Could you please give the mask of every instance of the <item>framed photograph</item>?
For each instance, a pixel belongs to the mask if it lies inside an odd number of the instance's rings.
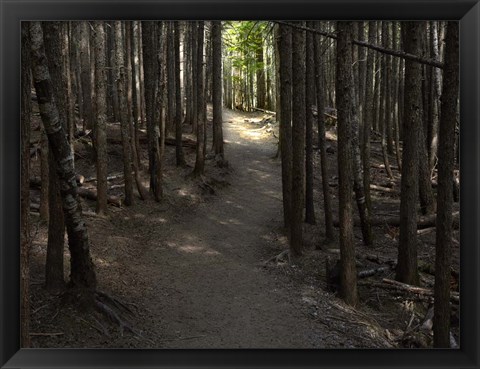
[[[0,218],[1,303],[0,308],[0,368],[201,368],[479,368],[479,196],[480,6],[476,0],[380,1],[265,0],[95,1],[0,0],[1,25]]]

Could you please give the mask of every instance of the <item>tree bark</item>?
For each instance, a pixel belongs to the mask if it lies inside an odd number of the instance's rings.
[[[457,21],[449,21],[447,27],[445,51],[445,64],[441,104],[441,115],[439,127],[439,148],[438,153],[439,157],[438,176],[436,232],[435,284],[434,291],[435,300],[433,324],[434,338],[434,347],[450,347],[450,306],[449,302],[450,292],[450,275],[452,232],[452,209],[453,205],[452,180],[454,166],[455,126],[457,111],[459,87],[459,26]]]
[[[306,145],[305,156],[305,175],[306,179],[305,196],[305,222],[311,224],[315,224],[315,215],[313,193],[313,181],[314,177],[313,172],[313,122],[314,118],[311,107],[315,105],[315,93],[314,54],[313,35],[310,33],[306,33],[306,76],[305,80],[306,122],[306,127],[305,131],[306,135],[305,140]],[[313,26],[312,22],[308,22],[310,26]]]
[[[401,194],[400,217],[400,231],[398,253],[398,262],[396,272],[396,280],[416,286],[419,282],[417,263],[417,215],[419,152],[419,141],[422,129],[421,94],[421,65],[407,59],[405,63],[404,122],[404,144],[402,158]],[[405,52],[419,55],[421,51],[421,28],[419,22],[406,22],[402,24],[403,41]]]
[[[305,36],[304,31],[296,29],[292,33],[292,77],[294,77],[292,88],[292,186],[291,213],[290,232],[291,236],[290,243],[291,252],[295,255],[301,255],[303,252],[303,212],[305,201],[304,195],[305,165],[305,123],[306,119],[305,98],[305,57]]]
[[[156,26],[154,21],[142,21],[142,37],[143,57],[144,71],[145,99],[147,126],[148,148],[150,183],[150,190],[154,196],[156,201],[160,201],[162,196],[161,181],[161,167],[159,161],[160,152],[159,145],[159,130],[155,120],[155,116],[156,84],[158,63],[156,51],[157,49]]]
[[[93,263],[90,254],[87,228],[83,220],[81,209],[77,194],[76,178],[73,163],[73,153],[66,137],[66,133],[62,125],[53,96],[53,90],[44,49],[42,28],[39,22],[30,22],[30,30],[32,69],[35,88],[39,104],[40,112],[57,166],[57,172],[60,178],[63,207],[69,242],[69,247],[71,255],[71,266],[70,285],[79,289],[92,290],[96,288],[96,276]]]
[[[96,212],[104,216],[107,212],[107,191],[108,187],[107,176],[107,135],[106,137],[107,110],[106,79],[107,81],[106,62],[105,33],[103,21],[95,21],[94,25],[95,35],[94,39],[95,61],[95,79],[97,114],[96,121],[96,146],[97,158],[96,162],[97,182],[97,193]]]
[[[194,176],[199,176],[204,174],[205,146],[205,129],[204,112],[205,98],[204,79],[203,56],[204,30],[204,21],[198,21],[197,38],[197,59],[196,76],[197,82],[196,86],[197,92],[197,106],[196,113],[197,129],[196,133],[197,139],[196,158],[194,172]]]
[[[176,88],[175,99],[175,125],[176,147],[176,166],[185,166],[186,164],[182,144],[182,121],[183,123],[182,115],[183,111],[182,106],[182,97],[180,71],[181,67],[180,62],[180,22],[175,20],[174,29],[175,33],[174,38],[174,45],[175,53],[174,51],[175,63],[175,84]]]
[[[59,180],[56,169],[56,164],[53,155],[51,147],[49,147],[48,154],[49,178],[49,213],[48,232],[47,251],[45,269],[45,287],[49,290],[54,291],[58,291],[64,288],[65,283],[64,278],[64,243],[65,227],[60,192]],[[62,26],[61,22],[43,22],[42,26],[44,33],[44,39],[46,55],[53,89],[53,96],[58,110],[59,118],[65,130],[67,121],[67,103],[65,95],[66,87],[66,75],[67,73],[62,62],[62,53],[64,40],[61,33]]]
[[[284,225],[287,229],[288,236],[290,241],[291,204],[292,194],[292,32],[290,27],[280,24],[279,29],[280,36],[278,39],[280,79],[280,107],[281,111],[280,118],[280,144],[282,168],[282,181],[283,211]]]
[[[167,132],[171,133],[175,133],[175,93],[176,89],[175,82],[175,61],[174,38],[175,37],[174,32],[173,21],[168,21],[166,26],[167,28],[166,36],[167,42],[167,56],[166,60],[167,64],[167,123],[166,121]]]
[[[127,111],[128,107],[125,74],[126,76],[124,54],[124,48],[122,28],[122,21],[114,21],[115,35],[115,63],[116,89],[119,100],[121,127],[122,149],[124,169],[125,189],[125,195],[124,204],[128,206],[133,205],[133,188],[132,165],[132,161],[130,135],[130,122]]]
[[[30,236],[30,223],[29,218],[30,200],[29,187],[30,165],[30,155],[29,151],[30,137],[31,109],[31,94],[30,49],[28,23],[22,21],[21,28],[21,150],[21,198],[20,202],[21,208],[20,259],[20,330],[20,346],[27,349],[30,345],[30,299],[29,282]]]
[[[140,174],[140,164],[137,144],[138,132],[136,132],[138,127],[133,108],[132,110],[134,104],[133,93],[136,89],[134,83],[131,72],[135,69],[133,54],[132,42],[132,30],[133,28],[131,20],[124,25],[125,35],[125,48],[126,80],[127,102],[127,116],[131,150],[132,166],[135,182],[140,197],[143,201],[148,198],[148,190],[143,185]]]
[[[325,88],[323,81],[323,71],[321,53],[321,42],[319,36],[315,36],[314,45],[315,71],[316,96],[317,108],[318,141],[318,145],[320,150],[321,170],[324,205],[325,227],[325,237],[327,243],[333,241],[334,235],[332,214],[331,195],[329,190],[328,169],[328,162],[325,143],[325,116],[320,112],[324,112]]]
[[[352,71],[352,22],[337,22],[337,55],[336,88],[338,119],[338,161],[339,183],[339,207],[340,229],[340,251],[341,259],[340,288],[341,296],[348,305],[357,305],[357,274],[356,270],[353,232],[352,201],[352,194],[354,181],[352,163],[352,135],[353,131],[350,123],[351,117],[351,105],[354,103],[352,93],[353,78]]]
[[[367,57],[365,89],[365,97],[363,115],[362,150],[363,174],[363,187],[364,189],[366,206],[369,212],[371,211],[371,206],[370,185],[371,181],[370,172],[370,132],[374,122],[374,108],[373,110],[374,90],[373,82],[374,76],[374,53],[368,50]],[[377,30],[375,21],[370,21],[368,31],[368,39],[370,43],[375,42]]]
[[[83,105],[83,130],[92,129],[93,125],[93,111],[92,106],[90,65],[89,46],[89,28],[88,21],[82,21],[79,26],[80,28],[80,38],[79,42],[81,69],[81,79],[83,98],[82,97]]]
[[[215,155],[219,155],[222,161],[224,156],[223,137],[223,130],[222,126],[223,122],[222,113],[222,25],[221,21],[213,21],[212,28],[212,64],[213,74],[212,89],[213,111],[214,143],[213,143]]]

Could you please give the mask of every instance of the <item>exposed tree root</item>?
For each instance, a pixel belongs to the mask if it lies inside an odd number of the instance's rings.
[[[130,323],[122,319],[118,313],[114,309],[110,307],[106,304],[100,301],[97,297],[95,300],[95,306],[96,310],[103,314],[113,322],[119,325],[120,332],[123,337],[124,329],[134,334],[139,335],[133,328]]]
[[[291,262],[290,257],[290,250],[288,249],[283,251],[277,255],[274,256],[265,261],[263,264],[264,267],[268,265],[271,262],[273,262],[277,264],[282,263],[284,263],[286,258],[288,258],[288,263],[290,263]]]

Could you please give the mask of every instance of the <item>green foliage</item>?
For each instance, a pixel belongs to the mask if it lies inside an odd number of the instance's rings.
[[[231,63],[234,68],[245,71],[248,67],[249,72],[254,73],[258,70],[264,68],[263,63],[256,62],[256,54],[263,51],[263,45],[270,28],[268,22],[262,21],[226,21],[223,26],[223,36],[225,48],[225,56]]]

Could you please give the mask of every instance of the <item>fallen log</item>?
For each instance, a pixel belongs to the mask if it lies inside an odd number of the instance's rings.
[[[108,176],[107,177],[107,181],[110,181],[116,179],[123,178],[124,174],[122,173],[118,173],[120,174],[115,174]],[[97,180],[97,177],[90,177],[86,179],[85,178],[84,182],[92,182]]]
[[[400,217],[386,217],[382,218],[376,217],[372,217],[370,222],[372,226],[377,226],[386,225],[398,227],[400,226]],[[436,214],[431,215],[419,217],[417,221],[417,228],[420,229],[428,228],[436,226]],[[452,213],[452,225],[454,229],[459,229],[460,217],[459,211],[455,211],[457,212]],[[354,226],[360,226],[360,221],[358,218],[354,218]],[[334,219],[333,223],[335,227],[339,227],[339,223],[338,219]]]
[[[38,216],[39,214],[40,205],[37,203],[30,202],[30,215]],[[99,215],[94,212],[90,211],[82,210],[82,214],[86,216],[93,217],[98,217]]]
[[[182,139],[182,146],[192,148],[196,148],[196,141],[195,141],[191,139],[186,138]],[[122,142],[121,138],[115,137],[108,137],[107,139],[107,143],[114,144],[122,144]],[[165,145],[174,146],[176,146],[176,140],[173,138],[168,137],[166,138],[165,139]],[[147,144],[147,136],[145,135],[140,135],[138,139],[139,139],[139,143],[143,144]]]
[[[39,177],[34,177],[30,178],[30,187],[32,187],[36,188],[41,187],[41,178]],[[82,186],[85,181],[85,177],[82,175],[77,174],[76,177],[77,186]]]
[[[370,187],[371,190],[380,191],[380,192],[395,193],[399,193],[399,191],[395,189],[387,187],[371,184]]]
[[[411,285],[400,282],[386,278],[382,278],[382,283],[389,286],[395,290],[402,291],[414,294],[426,296],[434,298],[434,291],[430,289],[425,288]],[[450,299],[452,302],[459,303],[460,296],[458,292],[453,292],[453,290],[450,294]]]
[[[87,199],[95,201],[97,200],[97,191],[92,189],[92,190],[84,188],[77,188],[77,191],[78,195]],[[110,196],[107,196],[107,203],[118,207],[121,207],[121,198],[116,196]]]
[[[276,112],[270,111],[268,110],[255,107],[252,107],[253,110],[259,111],[269,114],[276,115]]]

